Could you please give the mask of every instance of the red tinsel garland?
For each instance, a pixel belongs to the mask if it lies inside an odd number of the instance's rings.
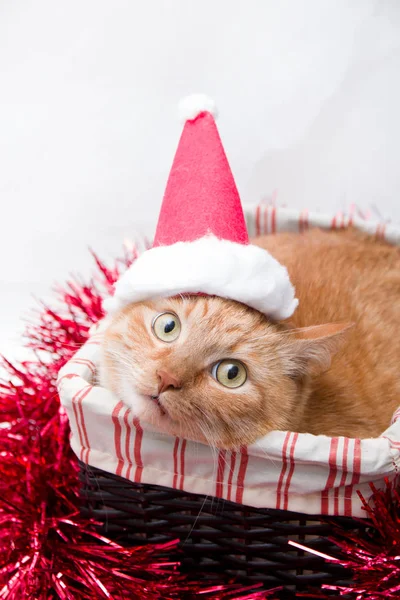
[[[369,503],[360,495],[370,526],[367,528],[363,527],[361,533],[343,531],[337,528],[335,537],[331,540],[340,548],[342,557],[338,562],[353,572],[354,587],[348,588],[337,586],[324,586],[325,589],[337,591],[340,596],[349,594],[358,600],[382,600],[382,598],[393,600],[400,598],[400,496],[397,482],[386,481],[385,489],[377,489],[371,484],[373,495]]]
[[[36,324],[27,328],[26,345],[33,350],[35,359],[16,366],[4,359],[7,376],[0,386],[0,600],[18,600],[24,598],[39,600],[59,599],[66,600],[146,598],[151,599],[190,599],[200,594],[205,598],[224,599],[245,599],[277,598],[277,590],[259,591],[234,584],[217,585],[202,574],[200,581],[189,580],[179,573],[179,562],[168,562],[168,551],[176,548],[176,542],[132,548],[124,548],[96,533],[96,522],[83,520],[79,513],[79,490],[77,461],[69,446],[69,430],[67,417],[59,402],[55,384],[59,370],[87,339],[90,327],[102,317],[102,298],[109,293],[120,274],[136,258],[133,250],[110,269],[95,256],[97,271],[95,278],[87,285],[76,279],[57,291],[58,309],[43,307]],[[374,490],[373,504],[364,506],[371,521],[371,528],[358,534],[338,530],[334,541],[343,553],[340,563],[353,570],[355,587],[350,590],[335,586],[325,588],[326,592],[349,596],[362,600],[400,599],[400,498],[397,489],[388,483],[384,491]],[[321,590],[297,596],[323,598],[325,592]]]
[[[59,370],[86,340],[90,327],[102,317],[102,297],[109,292],[119,275],[136,257],[132,251],[110,269],[95,257],[97,268],[96,278],[87,285],[76,279],[57,291],[58,310],[43,306],[36,324],[27,328],[26,344],[33,352],[36,359],[16,365],[4,360],[7,376],[0,386],[0,600],[19,600],[23,598],[38,600],[58,599],[67,600],[141,598],[159,599],[193,598],[199,594],[206,598],[270,598],[274,592],[256,591],[259,586],[245,587],[236,584],[218,585],[202,575],[200,581],[192,581],[179,574],[179,563],[168,561],[168,550],[174,549],[177,542],[128,549],[96,534],[96,522],[83,520],[79,513],[79,490],[77,461],[69,446],[69,429],[67,417],[59,402],[55,384]]]

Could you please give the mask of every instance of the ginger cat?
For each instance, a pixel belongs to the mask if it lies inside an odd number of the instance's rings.
[[[123,309],[111,319],[104,338],[100,371],[101,384],[111,390],[143,420],[169,433],[201,441],[223,448],[235,448],[252,443],[274,429],[349,437],[376,437],[388,427],[393,413],[400,404],[400,337],[396,329],[400,319],[400,250],[353,230],[330,233],[316,229],[303,234],[280,234],[255,239],[253,243],[266,249],[282,264],[286,266],[301,303],[289,322],[273,323],[259,312],[233,301],[208,296],[184,296],[132,304]]]

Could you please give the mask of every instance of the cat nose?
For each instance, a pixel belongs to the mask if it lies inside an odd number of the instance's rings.
[[[157,374],[160,380],[159,382],[158,391],[159,394],[165,391],[169,388],[179,389],[182,385],[180,380],[174,376],[167,372],[163,370],[157,370]]]

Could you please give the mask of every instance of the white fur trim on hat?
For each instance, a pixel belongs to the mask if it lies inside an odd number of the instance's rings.
[[[217,119],[217,109],[213,99],[203,94],[193,94],[182,99],[179,103],[179,113],[181,121],[184,122],[188,120],[194,120],[197,116],[203,112],[209,112]]]
[[[238,244],[209,235],[192,242],[178,242],[169,246],[159,246],[146,251],[135,261],[116,283],[114,296],[104,302],[104,308],[109,313],[113,313],[128,304],[158,297],[171,297],[184,293],[201,293],[232,299],[249,306],[265,314],[274,320],[286,319],[292,315],[298,304],[294,288],[289,279],[287,270],[265,250],[257,246]]]

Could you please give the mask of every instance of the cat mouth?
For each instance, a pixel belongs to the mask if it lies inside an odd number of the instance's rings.
[[[155,402],[163,415],[167,415],[167,412],[162,404],[160,400],[160,396],[158,395],[151,395],[150,397],[151,401]]]

